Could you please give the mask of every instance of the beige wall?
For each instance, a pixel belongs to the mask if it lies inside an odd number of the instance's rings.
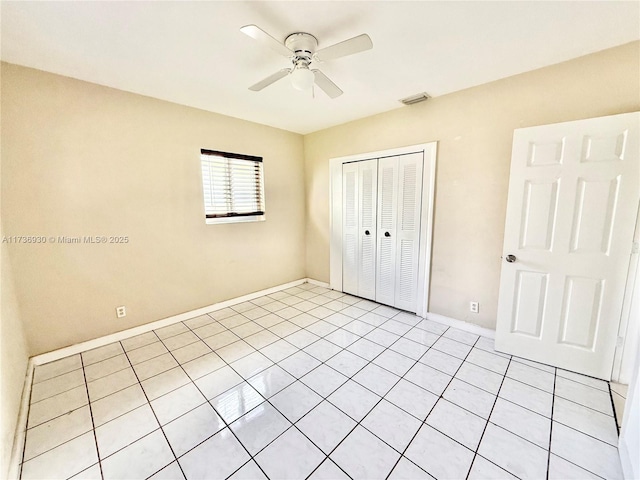
[[[305,136],[305,175],[307,198],[307,276],[323,281],[329,281],[329,158],[434,141],[438,141],[438,149],[430,311],[495,329],[496,314],[513,129],[640,110],[640,41],[629,44],[556,65],[429,100],[424,103],[356,121]],[[480,314],[470,314],[468,304],[471,300],[480,301]]]
[[[15,288],[32,355],[118,331],[306,276],[329,281],[329,219],[328,160],[334,157],[432,141],[439,141],[431,295],[431,311],[494,328],[512,135],[514,128],[640,110],[639,42],[559,64],[301,137],[292,133],[14,65],[2,64],[2,214],[6,235],[82,236],[87,235],[127,235],[131,241],[125,245],[10,245],[7,252],[13,265]],[[263,156],[265,160],[267,222],[206,226],[203,219],[198,155],[201,147]],[[474,316],[468,312],[468,301],[479,300],[481,313]],[[127,318],[115,319],[115,306],[126,305]]]
[[[8,472],[16,426],[18,417],[28,361],[28,350],[13,285],[6,245],[0,245],[1,253],[0,263],[1,267],[0,300],[1,304],[0,313],[1,318],[0,327],[0,393],[0,430],[2,450],[0,454],[0,478],[9,478]]]
[[[303,142],[301,135],[14,65],[2,63],[2,215],[6,235],[80,236],[89,235],[124,235],[130,238],[128,245],[53,244],[9,246],[9,258],[32,355],[90,339],[304,277],[305,273]],[[202,199],[199,153],[202,148],[264,156],[266,222],[205,226]],[[127,318],[116,319],[115,306],[126,305]]]

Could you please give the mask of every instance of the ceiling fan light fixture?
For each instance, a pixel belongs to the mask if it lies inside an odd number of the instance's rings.
[[[299,66],[294,69],[290,75],[291,85],[296,89],[300,91],[304,91],[309,90],[312,86],[314,82],[314,73],[306,66]]]

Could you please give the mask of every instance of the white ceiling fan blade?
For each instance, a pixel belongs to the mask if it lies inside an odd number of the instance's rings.
[[[282,55],[288,57],[293,55],[293,52],[280,42],[255,25],[243,26],[240,30],[250,37],[258,41]]]
[[[373,44],[370,38],[367,34],[363,34],[319,50],[315,55],[318,60],[323,61],[330,60],[358,53],[372,48]]]
[[[255,91],[259,91],[263,89],[281,79],[288,75],[291,71],[291,69],[283,69],[271,75],[251,86],[249,90]]]
[[[330,98],[334,99],[343,94],[343,91],[324,74],[318,70],[311,70],[314,74],[314,78],[315,84],[327,94]]]

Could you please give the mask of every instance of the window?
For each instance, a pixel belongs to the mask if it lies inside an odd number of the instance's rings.
[[[210,224],[264,220],[265,209],[264,204],[263,167],[262,158],[245,155],[207,150],[202,149],[201,154],[201,163],[206,223]]]

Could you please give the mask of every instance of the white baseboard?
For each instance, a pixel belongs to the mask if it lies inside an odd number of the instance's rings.
[[[245,295],[173,316],[91,340],[73,345],[32,357],[32,360],[35,366],[51,362],[72,355],[93,349],[151,331],[218,310],[240,303],[247,301],[285,289],[305,283],[308,279],[305,278]],[[316,281],[309,281],[309,283],[316,283]]]
[[[311,284],[327,288],[330,288],[329,283],[319,281],[314,279],[308,278],[306,278],[306,282]]]
[[[180,314],[95,339],[73,345],[32,357],[30,361],[36,366],[48,363],[72,355],[93,349],[167,326],[253,299],[302,284],[307,283],[329,288],[329,284],[309,278],[305,278],[245,295]],[[495,331],[466,322],[434,313],[427,313],[427,319],[479,335],[495,339]]]
[[[426,318],[442,324],[472,333],[489,338],[495,339],[495,330],[490,329],[479,326],[478,325],[434,313],[427,313]]]

